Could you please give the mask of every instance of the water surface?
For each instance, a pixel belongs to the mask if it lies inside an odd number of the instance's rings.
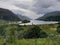
[[[32,20],[28,23],[23,23],[19,25],[30,25],[34,24],[35,25],[46,24],[54,24],[59,22],[53,21],[42,21],[36,20]]]

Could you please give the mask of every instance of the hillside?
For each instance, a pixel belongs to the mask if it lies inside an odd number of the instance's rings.
[[[41,17],[40,17],[36,20],[40,20],[49,21],[60,21],[60,11],[53,11],[55,12],[50,12]]]
[[[0,20],[12,21],[20,21],[22,19],[18,18],[18,16],[14,14],[14,13],[7,9],[0,8]]]

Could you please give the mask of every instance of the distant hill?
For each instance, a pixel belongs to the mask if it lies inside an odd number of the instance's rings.
[[[20,21],[22,19],[18,18],[18,16],[14,14],[14,13],[7,9],[0,8],[0,20],[12,21]]]
[[[55,11],[53,12],[47,13],[43,16],[38,18],[37,20],[41,20],[48,21],[60,21],[60,11]]]

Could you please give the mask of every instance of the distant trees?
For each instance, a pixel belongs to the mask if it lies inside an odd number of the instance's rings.
[[[27,23],[31,21],[28,20],[23,20],[22,23]]]
[[[41,30],[39,26],[35,26],[33,27],[27,31],[24,35],[24,38],[46,38],[48,36],[46,32],[45,33],[42,29]]]

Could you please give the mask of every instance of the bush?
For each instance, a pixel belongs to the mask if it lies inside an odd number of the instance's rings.
[[[22,23],[29,23],[31,21],[25,20],[23,20]]]
[[[60,24],[57,28],[57,32],[60,33]]]
[[[43,30],[42,32],[42,28],[41,30],[39,26],[34,26],[34,27],[30,29],[24,34],[24,38],[46,38],[48,36]]]

